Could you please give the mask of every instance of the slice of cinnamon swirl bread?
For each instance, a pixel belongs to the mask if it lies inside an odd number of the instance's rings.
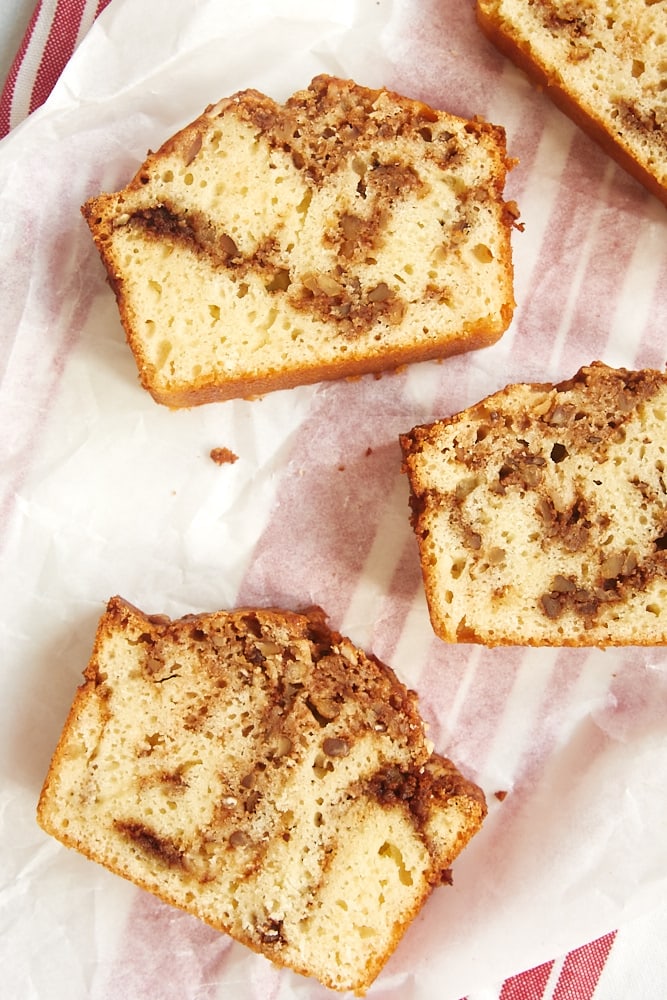
[[[212,106],[148,158],[124,190],[90,199],[82,209],[115,291],[121,318],[144,385],[157,401],[177,407],[260,393],[308,382],[372,372],[481,347],[496,341],[508,326],[514,308],[511,237],[517,207],[502,201],[508,163],[503,129],[478,120],[468,121],[385,90],[374,90],[323,75],[281,105],[255,90],[241,92]]]
[[[494,44],[543,88],[555,103],[660,200],[667,204],[667,34],[664,2],[656,0],[476,0],[479,24]]]
[[[667,633],[667,374],[654,370],[630,371],[593,363],[562,384],[514,384],[450,418],[411,430],[401,438],[427,599],[434,629],[443,640],[502,644],[596,646],[665,644]]]
[[[99,624],[94,650],[50,766],[38,807],[39,824],[63,843],[227,933],[280,965],[317,978],[330,988],[364,993],[435,885],[447,880],[450,864],[481,825],[486,809],[482,792],[428,745],[414,695],[383,665],[328,628],[320,608],[301,613],[257,609],[197,615],[178,620],[146,616],[120,598],[112,598]]]

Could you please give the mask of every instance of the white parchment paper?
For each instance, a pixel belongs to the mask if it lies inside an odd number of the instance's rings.
[[[0,144],[0,439],[2,447],[0,514],[0,742],[0,965],[3,996],[63,1000],[326,997],[328,991],[269,963],[59,846],[40,832],[33,815],[41,784],[107,598],[117,592],[148,612],[185,613],[249,603],[322,604],[334,625],[387,661],[419,694],[435,743],[486,789],[490,809],[485,828],[454,866],[454,887],[436,891],[370,992],[374,998],[458,1000],[653,911],[665,896],[667,654],[659,649],[610,651],[450,648],[435,640],[426,614],[397,441],[399,432],[467,405],[511,381],[563,379],[593,359],[629,366],[664,367],[667,351],[667,216],[664,209],[602,154],[488,45],[475,26],[472,0],[340,0],[335,4],[258,0],[113,0],[75,54],[48,103]],[[214,100],[252,85],[281,100],[322,71],[373,86],[382,84],[468,117],[477,113],[506,126],[511,154],[519,158],[506,194],[518,200],[526,232],[515,234],[517,312],[508,334],[492,348],[440,364],[417,365],[390,377],[326,384],[174,413],[158,406],[141,390],[102,268],[78,209],[87,196],[125,184],[147,152]],[[208,453],[220,445],[240,456],[233,465],[215,466]]]

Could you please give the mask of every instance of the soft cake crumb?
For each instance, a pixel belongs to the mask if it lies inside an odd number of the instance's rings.
[[[389,669],[328,627],[319,607],[300,612],[248,608],[171,620],[163,615],[147,616],[120,598],[112,598],[100,622],[93,652],[51,764],[38,805],[38,822],[54,837],[167,901],[204,920],[280,965],[317,979],[333,989],[362,994],[373,981],[430,892],[449,877],[450,864],[479,829],[487,810],[482,791],[428,744],[415,697]]]
[[[469,121],[384,89],[368,89],[348,80],[322,75],[281,104],[255,90],[245,90],[212,106],[150,156],[123,190],[90,199],[82,209],[108,273],[143,386],[160,402],[176,407],[238,397],[254,398],[270,390],[397,369],[406,364],[483,347],[497,341],[509,324],[514,310],[511,234],[517,224],[515,204],[502,200],[509,161],[503,128],[476,119]]]
[[[452,417],[414,428],[400,438],[409,482],[412,521],[418,543],[426,595],[434,631],[445,641],[500,644],[571,646],[657,645],[667,642],[667,492],[666,467],[667,375],[661,371],[614,369],[596,361],[562,384],[513,384]]]
[[[647,189],[667,205],[667,38],[664,3],[647,0],[560,0],[477,0],[478,23],[493,43],[542,87],[547,95]]]

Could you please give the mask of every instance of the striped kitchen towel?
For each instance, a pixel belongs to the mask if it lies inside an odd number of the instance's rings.
[[[68,60],[96,18],[111,0],[39,0],[36,6],[21,44],[12,64],[3,88],[0,100],[0,138],[5,136],[8,132],[45,101]]]

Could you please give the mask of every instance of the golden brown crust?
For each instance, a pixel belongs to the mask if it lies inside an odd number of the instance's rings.
[[[377,359],[372,357],[355,361],[342,361],[319,365],[301,366],[299,370],[290,373],[274,372],[258,378],[247,378],[223,385],[213,379],[208,380],[198,379],[187,390],[182,387],[172,391],[155,388],[150,365],[144,365],[140,373],[140,382],[156,402],[174,409],[186,408],[239,398],[247,400],[256,399],[272,391],[292,389],[305,384],[346,379],[353,380],[366,375],[382,373],[390,375],[399,372],[405,365],[443,359],[442,351],[436,347],[427,350],[412,347],[386,352],[380,365]],[[487,333],[478,329],[474,336],[466,336],[465,332],[455,339],[449,340],[447,357],[490,346],[498,340],[496,330],[490,329]]]
[[[400,683],[390,668],[360,650],[328,625],[321,608],[300,612],[251,608],[171,619],[147,615],[119,597],[112,598],[100,622],[93,651],[51,763],[38,805],[38,821],[48,833],[119,875],[227,933],[278,964],[315,977],[332,989],[366,991],[435,885],[448,881],[450,864],[481,825],[487,808],[482,791],[427,744],[415,694]]]
[[[123,191],[92,198],[81,208],[107,270],[143,386],[160,402],[176,407],[257,394],[310,382],[363,375],[488,346],[508,327],[514,309],[511,234],[517,219],[516,206],[503,202],[504,181],[509,167],[503,129],[480,120],[466,121],[386,90],[361,87],[351,82],[322,75],[282,105],[251,89],[214,104],[149,157]]]
[[[625,125],[620,117],[613,126],[607,111],[580,92],[569,78],[567,64],[548,64],[537,55],[528,35],[510,21],[503,19],[496,3],[491,0],[478,0],[476,8],[477,21],[481,29],[495,47],[506,56],[540,88],[544,91],[554,104],[603,149],[605,153],[663,203],[667,205],[667,186],[664,167],[659,175],[655,173],[658,168],[656,160],[665,163],[665,145],[650,163],[644,153],[644,159],[638,158],[638,152],[629,145],[625,136]],[[664,133],[664,127],[652,123],[649,130]],[[613,85],[608,79],[602,86],[607,90]]]

